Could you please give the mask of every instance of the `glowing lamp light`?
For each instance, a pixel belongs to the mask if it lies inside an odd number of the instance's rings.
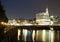
[[[33,25],[28,23],[26,24],[24,25]]]
[[[49,16],[52,18],[54,18],[54,16]]]
[[[1,24],[4,24],[4,22],[1,22]]]

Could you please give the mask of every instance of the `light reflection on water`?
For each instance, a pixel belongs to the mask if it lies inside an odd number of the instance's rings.
[[[32,34],[32,38],[33,42],[35,42],[35,30],[33,30]]]
[[[60,35],[59,37],[60,34],[59,33],[60,31],[48,30],[31,30],[23,29],[22,32],[22,39],[21,37],[22,41],[27,42],[27,41],[30,42],[58,42],[59,40]],[[20,33],[21,33],[21,32],[20,31]],[[20,36],[19,37],[20,39]]]
[[[28,41],[26,40],[27,38],[27,31],[28,30],[24,29],[22,31],[22,40],[24,41]]]

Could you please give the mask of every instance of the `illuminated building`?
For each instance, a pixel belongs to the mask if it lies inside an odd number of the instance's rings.
[[[44,12],[36,14],[36,22],[40,25],[49,25],[50,23],[50,19],[48,11],[48,8],[46,8],[46,12]]]

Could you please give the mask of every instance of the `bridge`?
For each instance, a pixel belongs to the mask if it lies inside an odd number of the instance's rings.
[[[53,28],[53,30],[60,30],[60,25],[24,25],[18,26],[14,25],[16,26],[12,25],[5,25],[5,30],[8,31],[11,29],[15,28],[18,29],[18,28],[21,29],[34,29],[32,30],[43,29],[50,30],[50,28]]]
[[[49,29],[53,28],[53,30],[60,30],[60,24],[48,25],[37,25],[33,24],[35,25],[2,25],[0,26],[4,27],[4,33],[5,33],[10,30],[12,29],[16,29],[14,28],[19,29],[28,29],[37,30],[42,29],[51,30]]]

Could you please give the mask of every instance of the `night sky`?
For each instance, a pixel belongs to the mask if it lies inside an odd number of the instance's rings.
[[[45,8],[47,4],[49,9],[49,13],[50,15],[59,16],[60,14],[60,0],[2,0],[2,3],[4,7],[5,11],[6,14],[9,19],[18,18],[34,18],[36,13],[37,13],[45,11]]]

